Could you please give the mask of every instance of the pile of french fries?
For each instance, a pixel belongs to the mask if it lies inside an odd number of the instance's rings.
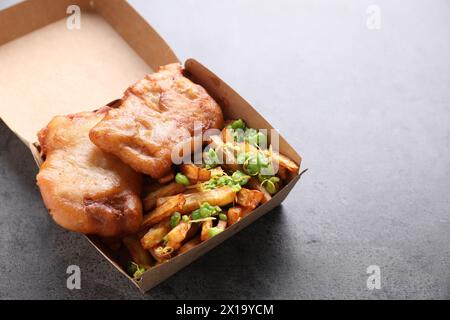
[[[143,198],[144,216],[142,227],[138,233],[124,237],[119,244],[106,239],[104,243],[115,250],[123,244],[129,254],[126,270],[130,276],[139,279],[146,270],[158,264],[166,262],[175,256],[187,252],[202,242],[207,241],[252,212],[256,207],[266,202],[299,172],[299,166],[291,160],[267,147],[263,148],[258,143],[259,136],[255,136],[253,129],[246,128],[245,124],[241,119],[229,121],[221,135],[213,136],[208,150],[203,151],[205,161],[202,165],[186,164],[175,166],[168,175],[158,180],[147,179],[144,187],[145,193]],[[263,173],[262,167],[270,170]],[[240,129],[242,136],[238,135]]]

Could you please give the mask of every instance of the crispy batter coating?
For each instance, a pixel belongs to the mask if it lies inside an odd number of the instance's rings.
[[[89,130],[101,120],[109,109],[106,107],[96,112],[85,112],[67,116],[55,116],[47,126],[39,132],[38,136],[42,152],[46,158],[37,176],[37,183],[40,189],[44,202],[54,220],[64,228],[81,233],[112,237],[137,231],[142,223],[142,205],[139,196],[141,185],[141,175],[122,162],[115,156],[107,154],[94,145],[89,138]]]
[[[164,66],[156,73],[147,76],[126,91],[119,108],[110,110],[103,120],[90,131],[90,139],[101,149],[117,156],[136,170],[157,179],[169,174],[172,163],[171,156],[172,151],[177,144],[191,138],[194,133],[194,122],[200,124],[202,131],[212,128],[221,129],[223,125],[223,116],[220,107],[201,86],[195,84],[182,75],[182,67],[178,63]]]

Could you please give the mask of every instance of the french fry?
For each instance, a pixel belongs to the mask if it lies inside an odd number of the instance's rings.
[[[264,154],[280,165],[278,166],[285,168],[289,171],[293,173],[298,173],[299,171],[299,166],[294,162],[287,157],[283,155],[279,154],[279,153],[269,149],[270,150],[264,150]]]
[[[221,137],[224,142],[227,143],[227,142],[234,143],[234,139],[232,135],[232,130],[229,130],[231,129],[225,127],[221,132]]]
[[[239,152],[250,153],[255,154],[259,152],[259,149],[257,148],[253,145],[246,141],[242,142],[237,142],[234,144],[238,147],[239,151]]]
[[[299,170],[299,165],[298,165],[287,157],[275,151],[274,152],[271,148],[269,149],[262,150],[263,154],[279,165],[279,168],[283,168],[286,169],[292,173],[298,174]],[[247,142],[232,142],[238,148],[239,152],[252,153],[256,153],[260,151],[254,146]],[[218,145],[220,145],[219,141],[212,141]],[[237,169],[235,167],[233,171]]]
[[[168,241],[165,246],[155,246],[149,250],[151,254],[159,263],[163,263],[171,258],[173,253],[179,248],[181,247],[181,244],[186,237],[186,235],[191,227],[190,223],[181,222],[181,223],[171,230],[167,235]]]
[[[205,168],[199,168],[198,175],[198,181],[208,181],[211,177],[211,172]]]
[[[262,200],[263,198],[263,194],[261,191],[257,190],[252,190],[244,188],[243,188],[238,192],[237,197],[237,203],[252,210],[257,207]]]
[[[199,208],[203,202],[207,202],[211,205],[216,206],[224,206],[229,204],[233,202],[235,198],[235,192],[231,188],[227,186],[223,186],[218,188],[202,192],[194,193],[185,195],[186,200],[184,204],[182,209],[182,213],[189,213]]]
[[[235,198],[235,192],[231,188],[227,186],[223,186],[215,189],[205,191],[183,194],[186,200],[180,213],[189,213],[199,208],[203,202],[207,202],[211,205],[224,206],[229,204],[233,202]],[[168,197],[159,198],[157,202],[161,206],[175,196],[170,196]]]
[[[180,167],[181,172],[188,178],[191,183],[196,183],[198,179],[198,175],[199,167],[198,167],[193,164],[182,164]]]
[[[171,258],[171,251],[165,251],[163,247],[161,246],[157,246],[152,248],[149,250],[150,253],[153,257],[158,263],[158,264],[163,263],[167,261]]]
[[[186,242],[179,248],[178,252],[181,254],[190,250],[202,242],[201,237],[199,234],[198,236],[197,236]]]
[[[241,215],[242,209],[241,207],[232,207],[228,209],[227,214],[227,221],[230,226],[236,223],[241,219]]]
[[[160,206],[155,208],[154,210],[145,216],[141,227],[149,227],[165,219],[170,217],[170,215],[177,211],[181,211],[186,201],[184,194],[180,194],[171,197]]]
[[[220,229],[225,230],[225,229],[227,226],[227,221],[221,220],[219,220],[218,224],[215,226]]]
[[[160,207],[161,206],[170,199],[171,199],[175,196],[169,196],[165,197],[162,197],[157,199],[156,202],[156,207]]]
[[[173,250],[177,250],[179,248],[186,237],[188,232],[191,227],[191,223],[186,222],[182,221],[170,231],[167,235],[167,242],[166,247],[169,247],[173,249]]]
[[[261,203],[263,203],[263,204],[267,202],[272,198],[271,196],[256,178],[252,177],[252,179],[251,177],[246,185],[246,186],[254,190],[258,190],[258,191],[262,192],[263,196]]]
[[[291,172],[298,173],[299,169],[298,165],[287,157],[269,148],[269,149],[262,150],[263,154],[279,164],[279,166],[285,168]],[[243,142],[237,143],[234,144],[238,146],[240,152],[256,153],[259,152],[259,149],[247,142]]]
[[[219,158],[223,164],[222,165],[226,170],[231,171],[241,170],[242,169],[242,165],[238,164],[236,158],[235,153],[233,148],[229,148],[224,142],[220,136],[211,136],[212,141],[211,145],[215,150]]]
[[[212,228],[212,220],[206,220],[208,221],[204,221],[202,225],[201,236],[201,240],[204,241],[205,241],[211,238],[209,230]],[[225,230],[226,226],[227,226],[227,222],[222,220],[219,220],[218,225],[217,223],[216,228],[223,230],[221,231]]]
[[[275,151],[274,152],[271,148],[269,149],[262,150],[263,154],[273,161],[278,164],[279,170],[283,168],[293,173],[298,173],[299,169],[298,165],[287,157]],[[255,147],[247,142],[236,143],[241,151],[242,152],[256,153],[260,151]]]
[[[163,186],[162,186],[158,189],[148,194],[143,200],[144,208],[147,211],[154,209],[156,206],[156,202],[158,198],[163,197],[175,195],[184,191],[186,187],[182,185],[175,182],[173,182],[167,185]]]
[[[164,237],[170,230],[170,222],[169,217],[150,228],[146,234],[142,237],[140,241],[143,248],[148,250],[157,245],[162,241]]]
[[[211,175],[210,171],[204,168],[201,168],[193,164],[184,164],[180,166],[180,168],[183,174],[187,176],[191,183],[196,183],[199,181],[206,181],[210,179]]]
[[[191,227],[191,224],[186,222],[180,222],[177,226],[170,230],[167,234],[167,244],[163,246],[155,246],[149,249],[150,254],[160,263],[165,262],[171,258],[173,253],[179,248],[181,247],[181,243],[185,240],[189,231]]]
[[[195,185],[187,186],[190,188],[186,188],[186,189],[183,193],[183,194],[187,195],[185,194],[190,194],[200,192],[202,191],[202,189],[201,185],[197,184]],[[158,201],[157,202],[158,204]]]
[[[239,205],[230,208],[227,213],[227,222],[229,226],[233,225],[237,222],[242,218],[248,215],[252,210],[251,208],[245,207]]]
[[[182,194],[186,196],[187,195],[195,193],[202,192],[200,189],[200,185],[197,190],[197,188],[187,188]],[[172,198],[174,196],[169,196],[165,197],[162,197],[157,199],[156,202],[156,207],[158,207],[160,206],[168,200]]]
[[[209,169],[211,176],[211,177],[222,176],[225,174],[223,169],[221,168],[223,167],[218,166],[214,168],[210,170]]]
[[[202,241],[205,241],[209,239],[209,230],[212,226],[212,220],[207,220],[202,223],[201,238]]]
[[[289,171],[284,167],[279,166],[277,175],[283,182],[287,182],[290,178]]]
[[[158,183],[161,184],[166,184],[174,180],[175,176],[174,172],[172,170],[170,173],[163,177],[159,179],[158,178]]]
[[[143,266],[147,268],[151,266],[152,264],[152,260],[149,254],[149,252],[144,249],[141,244],[138,237],[135,235],[131,235],[123,238],[122,241],[129,251],[133,261],[137,264],[141,266]]]
[[[241,211],[240,216],[241,219],[245,217],[253,211],[253,209],[246,207],[241,207]]]

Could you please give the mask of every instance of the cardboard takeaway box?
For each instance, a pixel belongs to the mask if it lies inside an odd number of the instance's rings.
[[[97,109],[119,98],[128,86],[162,65],[179,61],[168,45],[125,0],[29,0],[0,11],[0,117],[30,149],[37,164],[43,163],[38,151],[36,132],[49,122],[53,116]],[[130,278],[95,237],[87,237],[95,248],[144,293],[236,233],[281,203],[300,178],[299,174],[268,202],[237,223],[218,235],[166,263],[158,265],[148,270],[138,282]],[[191,79],[204,87],[221,106],[226,118],[243,118],[251,127],[272,129],[271,125],[242,98],[218,77],[194,59],[188,59],[184,65]],[[67,28],[68,7],[76,4],[81,10],[81,29]],[[300,164],[301,158],[281,136],[279,146],[281,152]]]

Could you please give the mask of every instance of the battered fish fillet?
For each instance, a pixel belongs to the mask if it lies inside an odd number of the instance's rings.
[[[85,112],[67,116],[55,116],[48,125],[39,132],[38,136],[42,152],[46,158],[37,176],[37,183],[40,189],[44,202],[54,220],[63,227],[70,230],[86,234],[94,234],[109,237],[136,232],[142,223],[142,205],[139,197],[141,186],[141,175],[122,162],[115,156],[107,154],[94,145],[89,138],[89,132],[105,115],[110,108],[106,107],[96,112]]]
[[[223,125],[223,115],[219,106],[201,86],[195,84],[183,76],[181,65],[177,63],[164,66],[156,73],[149,75],[128,89],[125,93],[120,107],[110,110],[103,120],[90,131],[90,138],[99,148],[110,153],[114,154],[137,171],[147,174],[156,179],[168,174],[172,165],[171,156],[172,151],[177,144],[191,138],[194,133],[194,121],[204,131],[211,128],[221,129]]]

